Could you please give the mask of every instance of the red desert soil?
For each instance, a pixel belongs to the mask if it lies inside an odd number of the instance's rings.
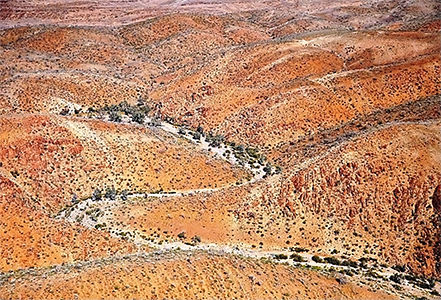
[[[27,268],[32,267],[36,268],[49,266],[62,263],[128,253],[134,252],[137,248],[132,244],[111,237],[107,233],[88,229],[65,221],[57,221],[47,216],[46,212],[40,208],[33,198],[24,192],[15,184],[13,179],[9,179],[0,172],[0,272]],[[5,295],[0,292],[1,298]]]
[[[210,0],[204,1],[126,0],[0,0],[0,298],[170,298],[365,299],[426,297],[435,299],[440,289],[441,263],[440,35],[440,1],[373,0],[369,1],[338,0],[272,1]],[[245,250],[261,255],[266,251],[294,251],[288,247],[306,247],[307,255],[358,261],[358,267],[306,262],[294,268],[295,258],[252,260]],[[264,176],[214,155],[222,149],[253,156],[252,165],[268,174]],[[206,149],[182,134],[184,128],[221,142]],[[91,201],[93,191],[114,186],[117,198]],[[89,203],[99,208],[99,224],[76,218],[78,212],[90,215]],[[150,121],[142,125],[128,124],[129,114],[142,111]],[[164,130],[166,122],[179,126],[181,134],[173,134]],[[111,111],[124,117],[121,123],[107,121]],[[121,197],[123,193],[150,193],[150,196]],[[227,255],[226,249],[237,249],[242,256]],[[368,268],[362,265],[363,259],[371,262]],[[217,251],[205,247],[212,243]],[[144,239],[132,238],[139,233]]]
[[[251,49],[234,50],[198,71],[179,78],[160,88],[154,90],[150,95],[153,100],[163,103],[162,112],[195,127],[199,125],[208,130],[225,135],[228,139],[236,142],[256,145],[262,148],[276,148],[282,141],[293,141],[305,135],[312,134],[318,129],[328,128],[342,124],[352,119],[379,109],[386,108],[438,94],[441,82],[439,76],[440,60],[439,35],[413,34],[379,34],[369,33],[319,37],[306,42],[296,41],[250,47]],[[374,38],[379,45],[373,49],[369,46]],[[414,56],[410,56],[405,53],[410,51]],[[389,55],[384,54],[386,48]]]
[[[244,244],[267,249],[289,246],[301,246],[318,253],[329,255],[335,249],[342,255],[359,258],[367,255],[389,265],[408,264],[414,271],[429,274],[436,274],[437,250],[436,245],[439,239],[439,230],[436,217],[439,212],[439,203],[435,203],[434,193],[441,179],[439,123],[426,125],[404,125],[390,126],[334,147],[310,161],[296,167],[290,172],[256,184],[221,191],[212,194],[163,199],[140,199],[134,202],[124,203],[111,207],[113,217],[105,221],[111,226],[141,232],[145,235],[160,240],[178,240],[178,233],[185,232],[188,240],[198,235],[204,243],[214,243],[226,245]]]
[[[10,177],[25,193],[34,198],[49,212],[55,212],[70,204],[74,193],[80,199],[90,197],[95,188],[103,189],[113,186],[120,192],[124,190],[131,192],[150,192],[160,190],[169,191],[211,188],[233,185],[247,176],[245,172],[225,162],[206,155],[184,140],[168,136],[159,130],[153,130],[133,125],[119,125],[109,122],[84,120],[79,118],[59,117],[48,115],[21,115],[7,116],[0,116],[0,171]]]
[[[97,260],[78,266],[65,266],[55,271],[45,270],[20,276],[20,278],[8,278],[0,288],[0,295],[4,295],[5,299],[32,299],[36,297],[43,299],[77,298],[86,299],[108,298],[179,299],[212,299],[220,297],[227,299],[258,299],[398,299],[381,291],[375,291],[348,283],[338,283],[336,279],[312,272],[278,264],[265,263],[233,256],[223,256],[200,253],[177,253],[170,254],[144,256],[136,255],[113,259]]]

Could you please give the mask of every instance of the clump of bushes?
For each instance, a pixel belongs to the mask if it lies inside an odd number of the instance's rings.
[[[300,255],[296,253],[294,253],[290,255],[290,257],[293,261],[298,262],[303,262],[305,261],[303,257]]]
[[[131,105],[124,101],[116,105],[115,104],[109,105],[105,105],[104,107],[97,109],[90,107],[88,110],[89,113],[107,113],[109,116],[109,120],[115,122],[122,122],[122,114],[130,117],[132,121],[143,125],[146,115],[152,110],[145,102],[144,98],[139,98],[136,105]]]
[[[315,254],[312,258],[313,261],[317,263],[322,263],[324,262],[322,258],[316,255]]]
[[[110,111],[109,116],[109,120],[113,122],[121,122],[122,120],[121,114],[118,112],[114,111]]]
[[[193,139],[198,140],[202,139],[201,138],[201,134],[200,133],[196,131],[197,132],[192,133]]]
[[[126,201],[128,198],[128,194],[127,190],[123,190],[121,193],[120,197],[122,201]]]
[[[288,256],[282,253],[283,254],[275,254],[274,257],[275,259],[282,260],[288,259]]]
[[[192,242],[196,244],[196,243],[200,243],[201,242],[201,238],[200,237],[196,235],[196,237],[195,235],[192,239]]]
[[[390,276],[389,279],[390,280],[396,283],[400,284],[401,282],[401,276],[397,274],[394,274]]]
[[[151,120],[148,125],[155,127],[159,127],[161,125],[161,121],[158,117],[154,116],[156,117],[152,117]]]
[[[137,123],[139,124],[143,124],[144,122],[145,117],[145,113],[144,113],[141,111],[136,111],[132,113],[131,117],[132,121]]]
[[[210,147],[219,147],[225,141],[225,137],[223,135],[219,135],[213,136],[209,134],[207,134],[206,139],[209,144]]]
[[[383,277],[376,272],[371,269],[372,270],[367,271],[365,274],[366,276],[374,278],[380,279]]]
[[[110,200],[115,200],[116,196],[116,191],[114,187],[113,186],[111,187],[107,187],[105,193],[105,197]]]
[[[359,259],[359,266],[364,269],[367,269],[368,268],[367,261],[368,263],[368,259],[364,257],[363,257]]]
[[[349,260],[344,260],[342,263],[343,266],[349,266],[353,268],[357,268],[358,266],[357,262]]]
[[[342,265],[341,261],[338,259],[334,257],[325,257],[324,260],[326,262],[333,265]]]
[[[97,188],[95,188],[92,195],[92,200],[95,201],[100,201],[102,199],[101,190]]]
[[[406,270],[406,266],[404,265],[394,265],[396,266],[392,266],[392,270],[393,269],[399,272],[405,272]]]

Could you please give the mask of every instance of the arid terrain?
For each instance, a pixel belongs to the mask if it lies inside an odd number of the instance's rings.
[[[205,1],[89,0],[0,0],[0,299],[439,299],[441,292],[441,4],[435,0],[381,0],[361,1],[337,0],[277,1],[211,0]]]

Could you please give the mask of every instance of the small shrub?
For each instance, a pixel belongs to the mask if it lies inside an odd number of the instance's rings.
[[[346,260],[342,262],[342,265],[345,266],[349,266],[353,268],[357,268],[358,266],[358,264],[354,261],[348,260]]]
[[[320,257],[316,255],[315,254],[312,258],[313,261],[317,263],[323,263],[323,259]]]
[[[97,188],[96,187],[92,195],[92,200],[97,201],[101,200],[101,190]]]
[[[122,118],[119,112],[111,111],[109,115],[109,120],[113,122],[121,122],[122,120]]]
[[[109,200],[114,201],[116,198],[116,191],[114,187],[112,186],[113,187],[108,187],[105,192],[105,198],[107,198]]]
[[[296,253],[294,253],[290,255],[290,257],[293,261],[298,262],[303,262],[305,261],[303,257],[300,255]]]
[[[399,272],[404,272],[406,271],[406,267],[403,265],[396,265],[391,268]]]
[[[341,261],[338,259],[334,257],[325,257],[324,260],[326,262],[333,265],[341,265]]]
[[[394,274],[390,276],[389,279],[390,280],[398,284],[402,283],[401,282],[401,278],[398,274]]]
[[[282,260],[288,259],[288,256],[284,254],[275,254],[274,257],[275,259]]]
[[[134,111],[132,114],[132,118],[131,118],[133,122],[135,122],[139,124],[143,124],[144,122],[145,116],[144,112],[140,111]]]
[[[74,193],[72,197],[71,203],[74,205],[78,203],[79,202],[78,197],[75,193]]]
[[[192,238],[192,242],[196,244],[196,243],[200,243],[201,242],[201,238],[199,236],[195,236]]]

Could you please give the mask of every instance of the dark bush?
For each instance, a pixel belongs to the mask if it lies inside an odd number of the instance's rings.
[[[316,255],[315,254],[312,258],[313,261],[319,263],[323,263],[323,259],[320,257]]]
[[[358,264],[354,261],[348,260],[344,260],[342,263],[343,266],[349,266],[353,268],[357,268],[358,266]]]
[[[145,113],[141,111],[134,111],[132,114],[132,121],[137,123],[142,124],[144,123],[145,115]]]
[[[396,265],[391,268],[399,272],[405,272],[406,270],[406,269],[405,265]]]
[[[341,265],[341,261],[338,259],[334,257],[325,257],[324,260],[325,262],[335,265]]]
[[[267,174],[265,175],[269,175],[271,173],[272,169],[271,165],[269,164],[267,164],[263,169],[263,171]]]
[[[389,279],[394,282],[399,284],[401,283],[401,279],[400,275],[396,274],[394,274],[390,276]]]
[[[195,243],[200,243],[201,242],[201,238],[199,236],[195,236],[192,238],[192,242]]]
[[[288,256],[284,254],[275,254],[274,257],[276,259],[283,260],[288,259]]]
[[[97,188],[96,187],[92,195],[92,200],[97,201],[101,200],[101,190]]]
[[[109,114],[109,120],[113,122],[121,122],[122,120],[122,118],[119,112],[111,111]]]
[[[161,124],[161,119],[160,119],[157,117],[153,117],[149,123],[149,125],[155,127],[159,127]]]
[[[116,198],[116,191],[114,187],[113,186],[111,187],[107,187],[105,193],[105,199],[106,197],[109,201],[110,200],[114,201]]]
[[[300,255],[296,253],[294,253],[290,255],[290,257],[293,261],[298,262],[303,262],[305,261],[303,257]]]

